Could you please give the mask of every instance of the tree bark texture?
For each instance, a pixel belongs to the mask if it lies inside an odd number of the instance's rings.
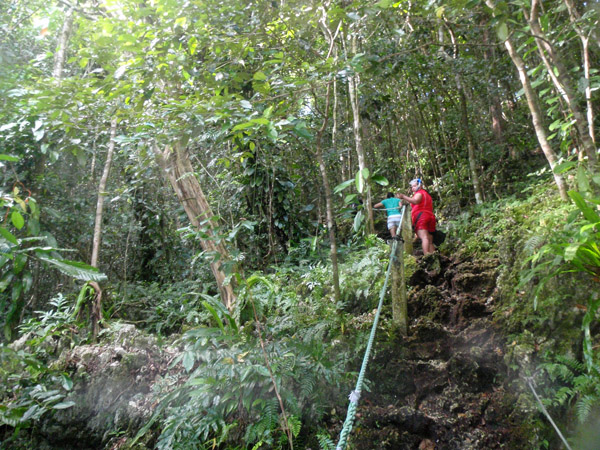
[[[233,309],[236,299],[234,288],[231,283],[226,284],[226,276],[222,263],[229,261],[229,254],[223,243],[215,239],[214,227],[211,221],[213,214],[211,208],[195,175],[187,149],[176,143],[171,147],[167,146],[163,153],[155,147],[156,157],[161,168],[168,178],[193,227],[206,233],[209,237],[200,241],[202,249],[215,255],[210,267],[217,284],[222,302],[229,310]]]
[[[582,51],[584,75],[586,82],[585,95],[587,110],[587,119],[590,137],[595,144],[596,142],[594,124],[594,113],[592,101],[592,93],[590,81],[590,60],[589,47],[591,30],[589,35],[578,24],[580,16],[572,0],[563,0],[569,12],[569,17],[572,25],[580,39],[582,44]]]
[[[65,16],[61,33],[57,45],[54,61],[52,76],[60,83],[62,76],[66,53],[74,19],[74,12],[73,8],[69,8],[65,13]]]
[[[528,20],[531,29],[535,36],[535,39],[540,56],[544,63],[548,71],[550,77],[557,90],[566,103],[573,116],[578,134],[585,152],[588,158],[588,166],[591,172],[595,174],[598,160],[594,143],[589,133],[589,128],[586,118],[580,109],[573,86],[573,82],[570,78],[569,74],[561,58],[547,39],[539,23],[539,4],[537,0],[533,0]]]
[[[353,117],[353,128],[359,168],[362,174],[363,169],[367,168],[365,154],[362,141],[362,127],[360,117],[360,112],[358,100],[358,93],[359,77],[357,73],[348,78],[348,88]],[[367,219],[366,226],[367,233],[370,234],[374,232],[374,221],[372,205],[371,193],[368,180],[365,180],[365,202],[364,206]],[[356,37],[352,35],[352,50],[355,55],[356,52]]]
[[[339,273],[337,255],[336,232],[336,226],[333,209],[333,196],[328,177],[326,165],[323,158],[321,146],[322,137],[326,127],[327,126],[330,102],[330,93],[331,83],[327,84],[326,99],[326,105],[324,115],[323,123],[316,136],[315,145],[316,154],[322,179],[326,204],[326,211],[327,225],[330,243],[330,255],[332,266],[332,271],[334,291],[334,296],[337,303],[340,299]]]
[[[564,179],[561,174],[554,173],[554,169],[559,159],[548,141],[542,113],[538,101],[537,96],[530,82],[525,64],[523,60],[516,50],[510,37],[508,37],[504,43],[506,49],[519,74],[519,78],[523,87],[529,109],[532,117],[532,121],[538,142],[553,172],[555,182],[562,200],[568,201],[567,187]],[[495,7],[493,0],[486,0],[486,4],[493,10]]]
[[[98,262],[101,239],[103,212],[104,198],[106,194],[106,186],[110,171],[115,145],[115,140],[117,125],[117,119],[112,119],[111,124],[110,135],[106,160],[104,166],[103,172],[98,189],[98,195],[95,218],[95,224],[93,238],[91,262],[91,266],[98,268]]]

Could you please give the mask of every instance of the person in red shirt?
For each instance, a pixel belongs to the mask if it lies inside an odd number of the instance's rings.
[[[411,218],[417,237],[421,239],[423,251],[424,255],[430,254],[435,251],[432,234],[436,231],[436,220],[433,211],[432,199],[429,193],[423,189],[421,179],[418,178],[411,181],[410,184],[413,195],[409,197],[403,194],[398,195],[399,198],[406,201],[411,204]]]

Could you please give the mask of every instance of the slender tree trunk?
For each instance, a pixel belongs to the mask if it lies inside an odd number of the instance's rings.
[[[567,70],[558,54],[546,38],[542,29],[539,23],[539,5],[538,0],[533,0],[531,4],[531,8],[528,20],[530,26],[534,34],[539,53],[557,90],[566,103],[573,116],[578,133],[583,147],[588,159],[588,166],[592,174],[596,172],[597,164],[598,160],[595,145],[589,133],[589,127],[586,119],[581,111],[574,91],[572,87],[572,82]]]
[[[359,78],[358,74],[355,74],[348,79],[348,87],[353,116],[353,128],[359,168],[362,178],[362,171],[367,168],[365,154],[362,141],[362,126],[360,118],[360,112],[358,100],[358,92]],[[374,232],[374,221],[370,186],[369,180],[365,180],[365,210],[367,219],[366,226],[367,233],[370,234]],[[354,55],[357,51],[356,36],[352,35],[352,51]]]
[[[338,128],[337,119],[338,100],[337,93],[337,81],[334,76],[333,83],[333,98],[332,121],[332,146],[333,150],[337,153],[338,152],[337,143],[337,126]],[[345,157],[343,151],[339,151],[340,172],[341,176],[341,182],[347,180],[345,172]]]
[[[340,299],[339,272],[338,267],[336,236],[336,226],[333,209],[333,197],[328,177],[327,170],[322,153],[321,145],[322,137],[327,125],[330,106],[330,95],[331,83],[327,83],[326,104],[322,126],[318,131],[316,136],[315,143],[316,154],[322,179],[326,204],[326,211],[327,225],[330,243],[330,255],[332,266],[332,271],[334,291],[334,296],[337,303]]]
[[[455,81],[460,101],[461,124],[463,129],[463,133],[467,141],[468,156],[471,178],[471,182],[473,186],[475,198],[477,204],[482,204],[484,200],[483,192],[479,177],[477,165],[477,154],[476,147],[470,127],[467,105],[467,92],[460,74],[457,70],[455,74]],[[458,48],[453,31],[445,21],[444,24],[448,31],[454,48],[454,58],[450,57],[441,46],[440,53],[449,61],[458,59]],[[440,26],[439,35],[439,40],[441,45],[443,45],[443,31]]]
[[[590,72],[589,37],[578,24],[579,15],[572,0],[563,0],[568,10],[571,23],[582,43],[582,50],[584,75],[586,82],[585,95],[587,111],[586,115],[588,124],[590,137],[595,144],[596,142],[594,126],[594,114],[592,102],[592,93],[590,81]]]
[[[474,190],[476,202],[478,204],[483,204],[483,193],[478,173],[477,162],[474,139],[470,130],[470,126],[468,118],[466,99],[461,82],[460,81],[457,75],[457,86],[460,100],[461,122],[463,128],[463,132],[467,141],[468,157],[472,183]]]
[[[558,162],[558,158],[548,141],[542,113],[538,101],[537,96],[533,88],[529,79],[524,61],[517,52],[509,35],[504,44],[510,57],[518,72],[519,76],[527,101],[528,106],[532,117],[532,121],[538,142],[553,172],[555,182],[562,200],[568,201],[567,187],[564,179],[562,175],[554,172],[554,168]],[[495,6],[493,0],[485,0],[488,7],[494,10]]]
[[[58,82],[60,84],[61,80],[70,36],[72,29],[74,18],[74,8],[69,8],[65,13],[63,27],[57,44],[52,75]]]
[[[576,24],[581,19],[581,15],[574,4],[573,0],[564,0],[566,6],[568,10],[571,22],[575,28],[578,34],[586,35],[586,34],[581,27]],[[592,42],[594,42],[599,49],[600,47],[600,30],[598,30],[598,21],[596,21],[595,25],[590,26],[589,30],[589,34],[587,36],[589,41],[591,37]],[[587,3],[582,2],[579,4],[585,4]],[[588,5],[591,6],[591,4],[586,4]]]
[[[115,140],[117,125],[117,120],[113,119],[111,122],[110,137],[107,154],[102,176],[98,188],[98,195],[95,218],[95,224],[93,238],[91,262],[91,266],[98,267],[98,261],[101,239],[103,212],[104,198],[106,194],[106,186],[110,171],[115,145]]]
[[[488,93],[490,101],[489,111],[492,123],[492,131],[495,143],[499,146],[505,149],[508,147],[504,134],[505,122],[502,116],[502,110],[501,103],[496,93],[492,89],[488,87]],[[483,43],[485,44],[483,52],[483,57],[487,64],[493,64],[493,60],[495,59],[495,48],[489,45],[489,41],[488,30],[482,22],[483,34]],[[516,159],[516,154],[509,150],[509,155],[511,159]],[[488,81],[488,86],[493,82],[490,78]]]
[[[98,268],[98,262],[101,240],[103,213],[104,198],[106,194],[106,188],[107,182],[110,172],[115,145],[115,140],[117,125],[117,119],[113,118],[111,122],[110,135],[108,146],[107,155],[98,189],[98,194],[95,217],[95,222],[92,245],[91,266]],[[102,290],[97,282],[89,282],[90,286],[94,289],[95,293],[91,300],[91,309],[90,316],[92,331],[92,335],[94,339],[98,336],[99,330],[99,324],[101,317]]]
[[[236,298],[233,285],[225,282],[227,277],[224,271],[223,263],[229,262],[229,255],[223,243],[214,238],[214,227],[211,221],[213,214],[210,206],[195,175],[190,159],[188,151],[177,142],[172,148],[167,146],[163,153],[156,147],[154,148],[157,160],[161,168],[168,178],[193,227],[206,233],[209,237],[200,241],[203,250],[215,254],[216,258],[209,264],[215,278],[223,304],[231,311],[234,306]]]

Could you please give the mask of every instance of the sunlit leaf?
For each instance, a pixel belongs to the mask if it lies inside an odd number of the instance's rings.
[[[16,228],[20,230],[21,229],[22,229],[25,223],[25,221],[23,217],[18,210],[13,210],[11,214],[11,221]]]

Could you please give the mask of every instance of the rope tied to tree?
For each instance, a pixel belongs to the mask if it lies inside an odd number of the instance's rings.
[[[398,240],[393,240],[390,255],[385,281],[380,293],[379,304],[374,319],[369,339],[356,385],[355,389],[349,394],[349,405],[346,417],[338,442],[336,446],[336,450],[345,450],[348,437],[352,429],[355,418],[356,411],[361,394],[365,374],[379,319],[392,267],[396,254]],[[403,206],[401,211],[402,219],[407,206]]]

